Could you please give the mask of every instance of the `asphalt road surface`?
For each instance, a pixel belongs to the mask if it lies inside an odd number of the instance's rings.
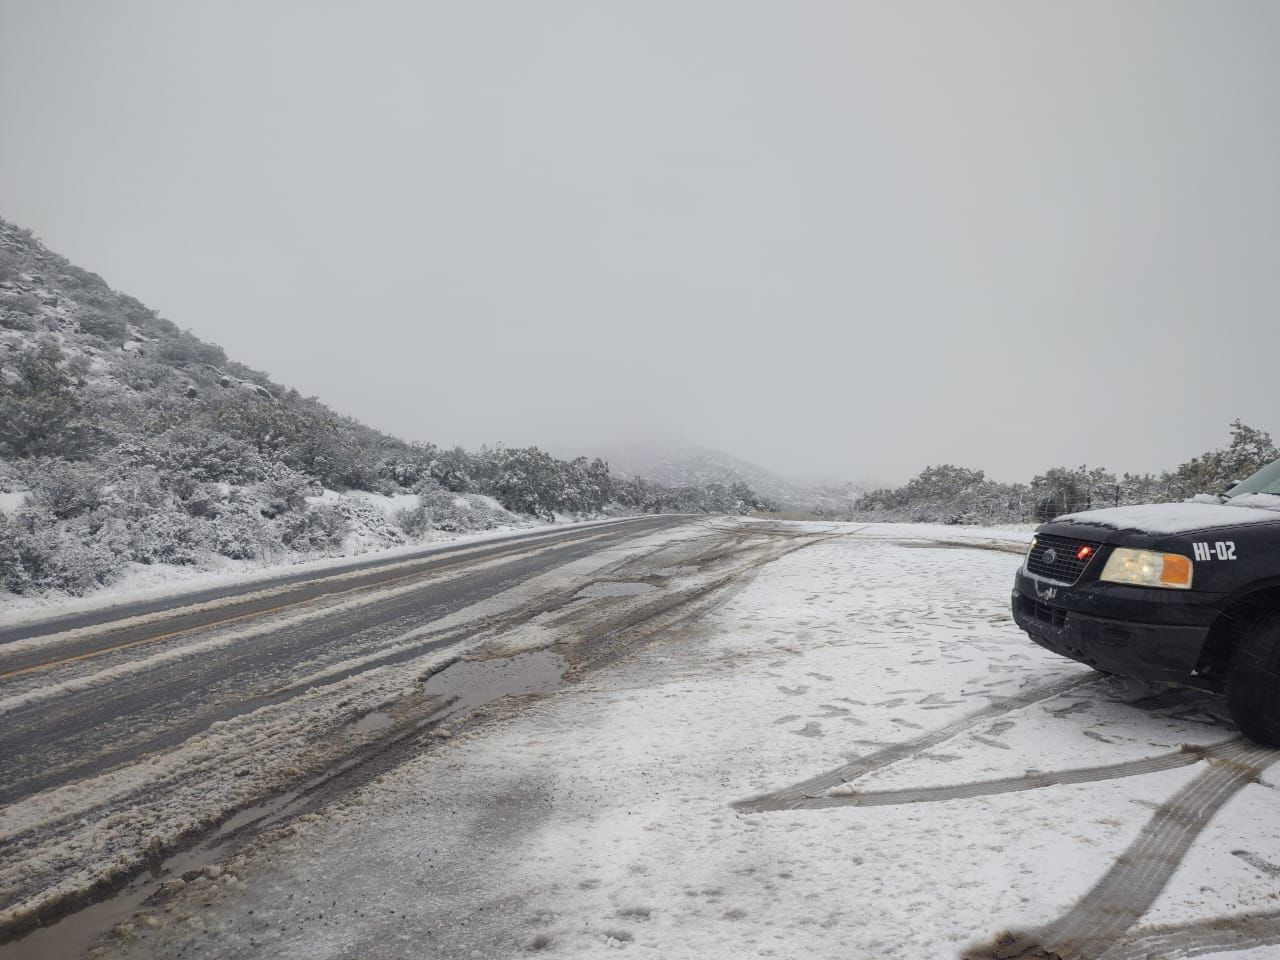
[[[130,675],[88,695],[71,687],[64,696],[36,700],[5,714],[0,731],[0,805],[12,804],[50,787],[80,779],[193,736],[209,726],[290,696],[292,677],[313,673],[317,666],[348,657],[353,649],[376,651],[379,640],[460,610],[554,567],[687,520],[662,516],[516,538],[490,545],[433,552],[425,557],[363,562],[312,574],[228,587],[0,630],[0,700],[11,685],[77,666],[107,668],[117,659],[144,655],[159,644],[193,643],[209,632],[339,597],[352,598],[396,587],[394,595],[349,607],[340,605],[331,615],[250,637],[215,657],[174,659]],[[404,661],[460,640],[453,636],[423,642],[333,673],[330,683],[346,678],[351,672]],[[73,631],[87,633],[51,647],[21,645],[18,641]],[[464,575],[441,581],[441,574],[461,571]]]
[[[149,894],[146,878],[180,875],[184,863],[225,853],[203,846],[238,839],[326,802],[437,742],[479,706],[506,695],[544,693],[634,649],[659,631],[699,615],[758,567],[816,539],[772,524],[687,516],[658,516],[579,526],[328,568],[0,628],[0,959],[79,954],[104,923]]]

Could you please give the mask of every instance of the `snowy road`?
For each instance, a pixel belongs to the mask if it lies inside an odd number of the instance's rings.
[[[163,754],[91,779],[92,790],[48,790],[0,813],[0,834],[33,839],[22,855],[0,862],[0,877],[12,885],[68,860],[68,837],[42,848],[40,822],[78,824],[70,852],[101,863],[109,835],[147,842],[125,817],[94,819],[111,796],[140,798],[134,809],[172,829],[204,797],[185,780],[195,768],[224,802],[284,763],[309,763],[292,781],[372,748],[349,773],[243,807],[206,846],[156,861],[156,877],[60,939],[57,926],[1,948],[0,957],[33,957],[119,920],[96,951],[102,958],[345,958],[597,956],[608,950],[655,958],[1044,957],[1117,960],[1194,957],[1263,960],[1280,952],[1280,825],[1276,754],[1241,741],[1216,698],[1187,690],[1153,689],[1104,677],[1034,646],[1010,622],[1007,597],[1022,534],[947,528],[752,523],[720,520],[656,530],[540,574],[432,628],[466,628],[469,659],[437,674],[449,651],[351,676],[314,702],[304,693],[247,724],[243,718]],[[552,593],[567,599],[532,617],[514,614]],[[454,705],[425,728],[414,726],[445,698]]]
[[[662,517],[516,539],[499,545],[434,553],[425,558],[366,563],[316,578],[225,588],[182,599],[74,616],[43,625],[31,624],[0,633],[0,806],[14,803],[48,788],[81,779],[182,742],[210,726],[293,697],[322,680],[331,683],[378,666],[401,663],[459,642],[457,632],[428,633],[407,644],[395,640],[422,623],[437,621],[548,570],[648,533],[677,525],[682,520]]]
[[[8,938],[109,892],[145,868],[164,869],[194,841],[219,847],[342,791],[433,742],[451,715],[504,693],[535,692],[560,682],[564,672],[607,657],[648,621],[665,622],[791,543],[793,535],[770,534],[768,526],[676,516],[592,525],[347,567],[218,591],[10,629],[0,650],[0,932]],[[63,955],[65,932],[104,907],[100,905],[69,921],[0,949],[0,956]],[[578,598],[594,591],[621,596],[605,608]],[[671,580],[696,562],[702,573]]]
[[[1048,957],[1078,960],[1195,957],[1264,960],[1280,950],[1280,828],[1273,753],[1242,743],[1212,696],[1116,682],[1039,649],[1014,628],[1006,610],[1015,554],[935,542],[953,530],[792,526],[804,547],[777,556],[700,617],[662,628],[628,655],[531,700],[498,702],[448,740],[331,807],[314,812],[156,899],[102,947],[106,957],[333,958],[596,956],[614,951],[652,958]]]

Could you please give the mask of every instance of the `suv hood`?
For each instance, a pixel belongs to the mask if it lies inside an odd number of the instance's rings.
[[[1264,507],[1256,502],[1264,498],[1251,496],[1249,505],[1232,505],[1228,503],[1185,502],[1141,505],[1100,509],[1075,513],[1056,518],[1054,522],[1085,524],[1121,531],[1133,531],[1156,535],[1186,533],[1198,530],[1233,527],[1258,523],[1280,523],[1280,497],[1267,496]]]

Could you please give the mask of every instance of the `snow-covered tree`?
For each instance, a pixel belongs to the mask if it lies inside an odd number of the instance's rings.
[[[1239,418],[1230,424],[1230,439],[1226,448],[1209,451],[1182,464],[1164,477],[1175,494],[1190,496],[1199,493],[1219,493],[1280,457],[1280,453],[1267,432],[1245,425]]]

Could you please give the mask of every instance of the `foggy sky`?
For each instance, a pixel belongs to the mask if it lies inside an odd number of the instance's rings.
[[[1280,433],[1280,4],[1265,2],[847,2],[459,0],[455,3],[0,0],[0,215],[33,229],[50,246],[251,366],[390,433],[443,444],[534,443],[569,453],[665,440],[718,447],[797,477],[904,479],[928,463],[959,462],[1011,481],[1060,463],[1156,470],[1223,443],[1232,417]]]

